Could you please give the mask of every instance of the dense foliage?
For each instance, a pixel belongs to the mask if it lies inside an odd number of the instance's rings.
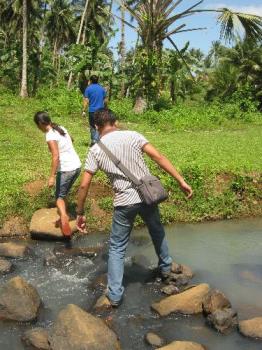
[[[113,12],[113,0],[0,0],[0,83],[16,92],[20,91],[20,96],[36,95],[38,91],[48,87],[65,86],[69,88],[85,87],[87,77],[92,73],[98,73],[109,92],[109,97],[141,97],[147,100],[148,106],[159,111],[183,100],[236,101],[243,100],[243,110],[262,106],[261,84],[262,68],[262,50],[261,46],[262,28],[262,20],[259,16],[233,12],[226,8],[212,9],[201,8],[202,0],[186,8],[180,10],[181,1],[164,0],[128,1],[120,0],[116,2],[121,12],[121,41],[119,47],[119,57],[115,56],[109,46],[109,40],[114,34],[115,19],[119,16]],[[221,37],[233,43],[230,47],[223,46],[220,42],[215,42],[207,56],[197,49],[190,49],[188,42],[180,51],[176,45],[175,34],[202,29],[190,27],[190,18],[202,12],[216,13],[221,27]],[[125,51],[125,25],[129,25],[138,33],[137,45],[128,52]],[[245,35],[241,39],[236,36],[236,27],[241,27]],[[164,44],[168,40],[173,49],[166,50]],[[130,21],[124,12],[129,14],[135,21]]]

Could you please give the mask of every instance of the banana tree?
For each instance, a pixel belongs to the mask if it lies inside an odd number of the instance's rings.
[[[161,58],[164,41],[168,40],[174,48],[179,53],[178,48],[172,36],[181,33],[205,29],[207,28],[192,28],[188,27],[188,23],[181,23],[181,21],[192,16],[205,12],[214,12],[218,14],[218,22],[221,26],[221,30],[220,37],[230,42],[234,38],[236,31],[240,26],[245,33],[246,37],[257,39],[262,37],[262,17],[255,15],[246,14],[232,11],[228,8],[212,9],[203,9],[199,7],[205,0],[199,1],[183,10],[179,10],[179,6],[184,0],[172,1],[174,0],[145,0],[137,2],[135,6],[129,5],[127,1],[121,0],[121,4],[125,6],[126,9],[137,22],[137,27],[125,20],[125,23],[136,31],[140,37],[147,54],[147,63],[146,79],[142,82],[143,97],[146,97],[149,103],[156,98],[159,90],[159,75],[161,64]]]

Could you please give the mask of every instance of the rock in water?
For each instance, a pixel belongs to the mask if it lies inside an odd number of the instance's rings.
[[[215,312],[217,310],[227,308],[231,308],[231,304],[230,302],[223,293],[218,290],[216,290],[212,289],[207,295],[203,302],[203,313],[207,315],[208,315]]]
[[[248,320],[240,321],[239,324],[239,331],[245,336],[253,338],[257,338],[262,340],[262,317],[258,317]]]
[[[208,320],[215,329],[224,334],[226,334],[230,332],[237,324],[238,323],[237,314],[232,308],[225,308],[223,309],[214,311],[213,313],[208,315]]]
[[[151,332],[150,332],[146,334],[145,339],[148,344],[152,346],[157,347],[163,346],[165,342],[164,341],[163,339],[156,334]]]
[[[29,230],[32,238],[35,239],[58,240],[63,240],[64,238],[59,227],[56,227],[56,222],[59,218],[56,208],[43,208],[45,209],[40,209],[35,212],[31,220]],[[77,231],[75,219],[74,221],[70,221],[70,225],[73,233]]]
[[[36,328],[25,332],[23,336],[22,337],[22,341],[28,346],[34,347],[35,348],[39,350],[49,350],[51,349],[48,341],[48,333],[45,329],[41,328]]]
[[[12,263],[5,259],[1,258],[0,259],[0,274],[6,274],[12,271],[13,270],[13,266]]]
[[[159,313],[162,317],[168,315],[173,312],[178,312],[184,314],[196,314],[202,312],[202,304],[204,299],[209,291],[209,284],[201,284],[197,286],[183,292],[179,294],[170,296],[163,299],[160,302],[152,304],[152,309]]]
[[[94,309],[97,310],[104,310],[112,308],[112,306],[109,300],[106,295],[101,295],[103,296],[100,296],[96,302],[95,306],[94,304]]]
[[[194,342],[180,341],[174,341],[168,345],[157,349],[162,350],[206,350],[206,348],[204,346]]]
[[[0,290],[0,319],[14,320],[19,321],[31,321],[36,319],[37,315],[41,302],[39,295],[37,291],[32,285],[28,284],[25,280],[18,276],[8,281]]]
[[[4,243],[0,243],[0,255],[1,257],[16,258],[23,258],[29,255],[30,253],[30,248],[26,245],[13,243],[11,242],[8,242]]]
[[[113,331],[108,328],[102,320],[86,312],[77,306],[72,304],[70,304],[60,312],[50,333],[49,340],[52,350],[118,350],[120,349],[117,337]]]

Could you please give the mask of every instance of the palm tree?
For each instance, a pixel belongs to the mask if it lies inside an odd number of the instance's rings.
[[[121,97],[124,97],[125,95],[125,79],[124,75],[125,61],[125,54],[126,56],[125,47],[125,9],[124,4],[121,4],[121,41],[120,45],[121,57],[121,76],[122,74],[121,81]]]
[[[66,0],[53,0],[50,5],[50,9],[48,15],[47,14],[46,27],[47,33],[53,46],[53,65],[57,70],[59,61],[60,51],[64,45],[72,43],[75,38],[75,34],[73,26],[73,12],[69,2]]]
[[[152,80],[158,75],[158,71],[157,67],[161,61],[161,56],[164,40],[168,40],[172,44],[176,51],[179,51],[171,36],[184,32],[199,30],[205,28],[188,28],[186,23],[177,22],[187,17],[203,12],[213,12],[218,13],[218,21],[221,25],[221,38],[230,41],[235,37],[236,27],[240,25],[245,32],[246,36],[255,39],[262,37],[262,17],[255,15],[250,15],[232,11],[226,8],[216,9],[198,9],[199,5],[203,3],[204,0],[199,1],[193,5],[181,11],[176,10],[183,0],[174,1],[172,0],[146,0],[139,2],[137,6],[133,7],[128,4],[126,0],[118,0],[119,4],[123,3],[126,9],[135,19],[137,23],[137,28],[130,23],[126,22],[129,26],[136,30],[140,36],[147,53],[149,60],[147,76],[148,80],[147,85],[152,87]],[[148,87],[144,86],[144,90],[148,97],[150,92]],[[158,62],[153,68],[153,64],[157,58]],[[155,89],[159,88],[155,83]]]
[[[28,58],[27,53],[27,39],[28,27],[27,29],[28,23],[28,15],[27,0],[23,0],[23,36],[22,63],[22,71],[21,86],[20,95],[23,99],[24,98],[28,96],[27,79],[27,62]]]

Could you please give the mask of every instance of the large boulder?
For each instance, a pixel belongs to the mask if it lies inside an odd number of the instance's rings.
[[[22,335],[22,340],[27,346],[32,347],[35,349],[42,350],[51,350],[48,339],[48,331],[42,328],[36,328],[25,332],[23,336]]]
[[[1,275],[6,274],[12,271],[13,269],[13,264],[9,261],[5,259],[1,258],[0,259],[0,273]]]
[[[240,321],[239,324],[239,330],[243,335],[248,337],[262,339],[262,317],[257,317],[252,319]]]
[[[16,258],[23,258],[29,255],[30,253],[30,248],[26,245],[22,244],[18,244],[10,242],[6,242],[4,243],[0,243],[0,255],[1,257]]]
[[[0,319],[14,320],[19,321],[31,321],[37,318],[37,315],[41,302],[39,295],[37,291],[32,285],[28,284],[25,280],[18,276],[8,281],[0,290]]]
[[[62,240],[65,238],[61,232],[61,228],[57,227],[56,223],[59,218],[56,208],[44,208],[36,211],[33,215],[30,224],[29,230],[32,238],[34,239],[57,240]],[[73,233],[77,231],[76,223],[74,219],[69,223]]]
[[[201,284],[194,287],[179,294],[170,296],[163,299],[160,302],[152,304],[152,309],[159,313],[162,317],[168,315],[173,312],[178,312],[184,314],[196,314],[202,312],[202,304],[204,299],[209,291],[209,284]]]
[[[72,304],[70,304],[60,312],[50,333],[49,340],[52,350],[118,350],[120,349],[117,337],[113,331],[107,327],[107,325],[100,319],[86,312],[77,306]]]
[[[203,303],[203,312],[206,316],[207,315],[211,314],[218,310],[231,307],[231,303],[230,302],[223,293],[218,290],[212,289],[207,295],[204,300]]]
[[[230,332],[237,325],[238,321],[237,316],[237,312],[231,308],[226,308],[222,309],[219,309],[208,315],[207,319],[210,324],[218,331],[221,333],[226,334]]]
[[[162,350],[206,350],[206,348],[204,346],[194,342],[182,341],[174,341],[168,345],[157,349]]]

